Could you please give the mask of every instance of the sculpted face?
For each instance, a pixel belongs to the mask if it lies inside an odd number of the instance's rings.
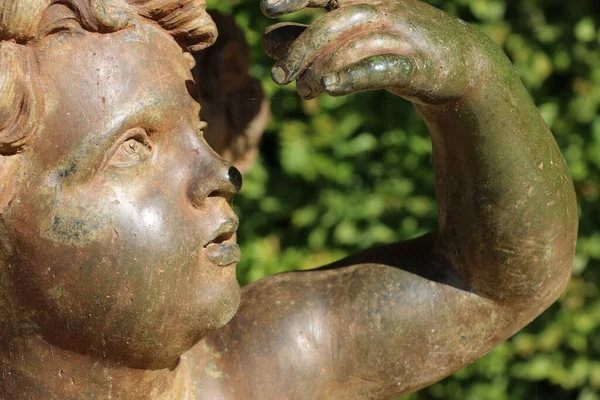
[[[166,368],[210,330],[224,325],[236,312],[240,294],[234,267],[240,256],[233,236],[239,222],[228,204],[241,185],[241,176],[208,147],[202,136],[203,123],[198,118],[199,106],[187,91],[192,78],[183,52],[169,35],[150,22],[138,21],[134,26],[112,34],[89,33],[81,29],[67,8],[59,5],[45,17],[46,34],[31,51],[37,60],[40,92],[45,112],[35,138],[24,157],[21,184],[5,216],[14,251],[10,265],[20,302],[32,315],[31,320],[51,344],[80,352],[98,355],[136,367]]]

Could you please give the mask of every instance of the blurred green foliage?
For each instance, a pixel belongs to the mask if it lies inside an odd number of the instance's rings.
[[[382,91],[362,93],[342,98],[323,97],[305,102],[296,95],[294,86],[280,87],[270,81],[269,72],[272,62],[260,49],[260,33],[273,22],[260,15],[257,0],[212,0],[208,6],[234,15],[253,49],[253,75],[259,78],[272,102],[273,119],[262,145],[262,157],[246,179],[244,190],[235,203],[242,222],[239,234],[244,256],[239,269],[240,282],[246,283],[277,272],[317,267],[364,248],[417,236],[436,227],[436,211],[431,164],[431,146],[424,126],[409,104]],[[494,39],[509,55],[560,145],[573,174],[580,203],[581,225],[574,277],[569,289],[559,302],[524,330],[476,363],[442,382],[403,399],[492,400],[551,399],[600,400],[600,299],[598,295],[600,280],[600,113],[600,1],[594,0],[429,0],[429,3],[476,25]],[[298,13],[285,19],[308,23],[323,14],[318,9]]]

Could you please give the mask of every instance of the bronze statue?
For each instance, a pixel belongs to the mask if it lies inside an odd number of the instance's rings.
[[[330,12],[309,28],[295,24],[276,25],[265,34],[265,49],[278,60],[271,75],[281,85],[296,80],[300,96],[341,95],[362,90],[385,89],[414,103],[432,133],[440,230],[417,239],[361,253],[315,271],[287,273],[266,278],[240,290],[234,272],[240,253],[234,239],[238,221],[228,203],[241,187],[241,174],[212,150],[201,136],[206,125],[199,119],[189,54],[213,44],[218,33],[201,0],[0,0],[0,370],[0,399],[387,399],[418,390],[469,364],[524,326],[555,301],[569,281],[577,229],[577,212],[571,179],[555,141],[504,54],[485,36],[464,22],[416,0],[261,0],[264,13],[273,17],[307,7],[327,7]],[[212,77],[195,74],[200,87]]]

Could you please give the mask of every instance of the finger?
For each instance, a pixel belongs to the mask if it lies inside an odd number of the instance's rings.
[[[379,19],[379,10],[373,5],[361,4],[340,9],[326,15],[305,30],[290,46],[286,56],[279,60],[272,69],[271,74],[274,81],[279,84],[286,84],[298,78],[310,65],[314,60],[326,51],[342,44],[354,33],[374,28]]]
[[[407,42],[397,35],[386,32],[377,31],[362,35],[358,38],[351,40],[331,54],[324,54],[312,63],[310,67],[298,78],[296,84],[298,93],[304,98],[308,99],[316,97],[323,91],[322,82],[323,76],[332,71],[338,71],[360,60],[373,56],[383,54],[398,54],[406,56],[413,53],[413,50]]]
[[[322,90],[332,96],[340,96],[360,91],[380,89],[393,89],[400,90],[410,86],[415,69],[413,62],[407,57],[396,54],[384,54],[366,58],[348,66],[339,71],[327,75],[322,78]]]
[[[289,48],[292,42],[295,40],[307,29],[308,25],[293,23],[281,23],[270,26],[266,29],[261,41],[262,47],[269,56],[276,60],[278,60],[287,54]]]
[[[260,7],[264,15],[270,18],[274,18],[297,11],[307,7],[314,8],[333,8],[337,2],[336,0],[261,0]]]
[[[334,71],[336,70],[331,68],[332,58],[328,57],[326,60],[321,60],[317,63],[310,66],[305,72],[296,82],[296,88],[297,92],[303,99],[307,100],[315,98],[323,92],[322,79],[324,75],[322,71]]]

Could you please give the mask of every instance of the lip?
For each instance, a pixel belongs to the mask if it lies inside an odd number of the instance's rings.
[[[239,263],[241,255],[240,247],[235,242],[235,233],[239,223],[235,220],[225,220],[213,234],[211,240],[203,246],[203,249],[206,254],[206,256],[218,266],[225,267]]]
[[[238,245],[234,243],[222,243],[220,244],[209,244],[205,249],[207,257],[212,261],[219,267],[225,267],[237,264],[240,260],[241,256],[241,251]]]
[[[218,244],[226,242],[230,242],[237,230],[239,224],[237,220],[231,219],[226,219],[228,220],[223,220],[217,230],[212,234],[211,239],[203,246],[206,247],[212,244]]]

